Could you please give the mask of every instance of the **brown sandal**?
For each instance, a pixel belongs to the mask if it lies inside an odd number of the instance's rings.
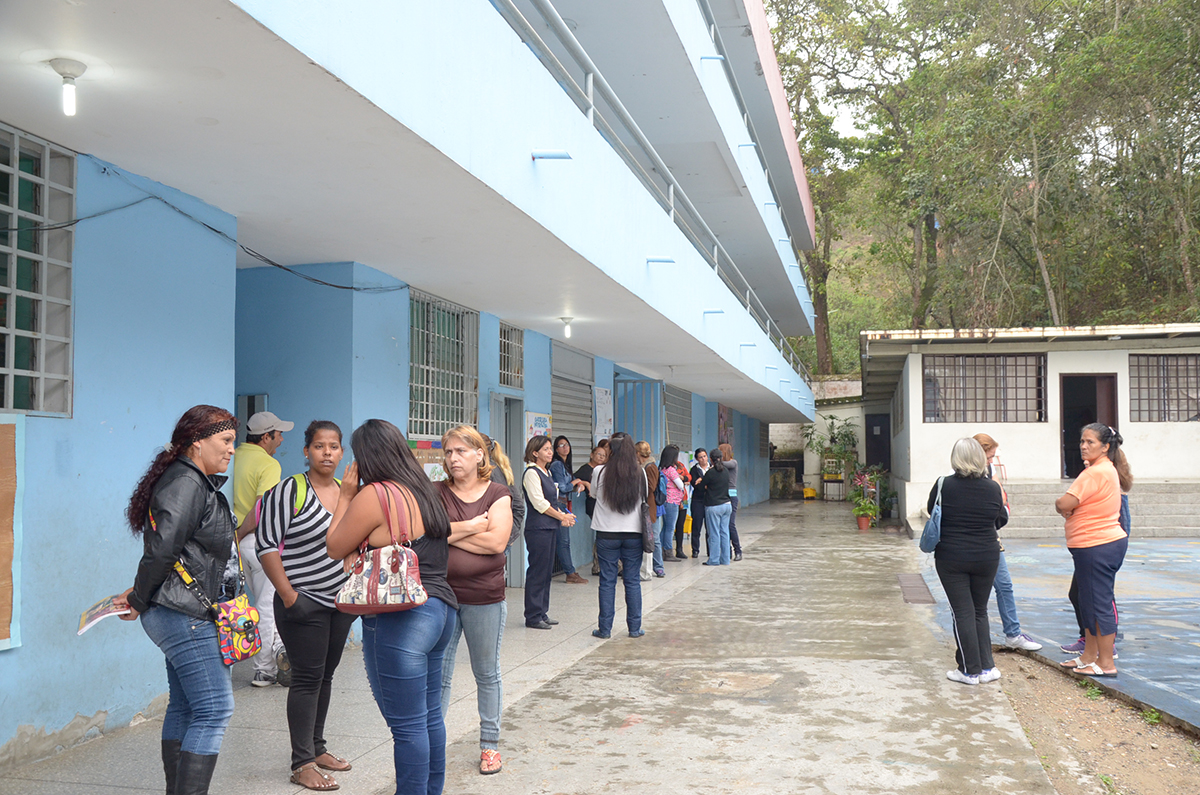
[[[352,767],[351,763],[346,759],[327,752],[317,757],[316,764],[320,769],[338,772],[343,772],[350,771]],[[327,757],[332,760],[334,764],[324,764],[320,761],[323,757]]]
[[[319,791],[331,791],[340,789],[340,785],[330,776],[320,770],[315,762],[312,762],[293,770],[289,781],[310,790]],[[317,785],[305,783],[299,779],[301,774],[310,770],[321,777],[321,783]]]
[[[499,752],[493,749],[486,749],[481,752],[480,771],[481,775],[489,775],[499,773],[502,769],[502,764]]]

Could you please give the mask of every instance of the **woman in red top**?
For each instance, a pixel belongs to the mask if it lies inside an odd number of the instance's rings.
[[[1118,469],[1128,472],[1128,464],[1120,447],[1123,440],[1115,430],[1101,423],[1091,423],[1081,431],[1080,451],[1086,467],[1065,494],[1055,502],[1056,511],[1066,519],[1066,542],[1074,560],[1080,607],[1085,627],[1085,647],[1080,656],[1063,665],[1073,665],[1076,672],[1094,676],[1113,676],[1117,674],[1113,657],[1117,618],[1113,610],[1115,576],[1122,564],[1128,547],[1128,537],[1120,526],[1121,491]]]
[[[475,428],[458,425],[441,438],[446,471],[450,479],[437,484],[438,493],[450,519],[449,555],[447,579],[459,603],[457,625],[444,657],[442,673],[442,714],[448,711],[458,640],[465,635],[476,685],[480,720],[481,774],[488,775],[501,771],[501,759],[498,750],[502,704],[502,687],[499,654],[506,614],[504,567],[506,550],[512,530],[512,496],[507,486],[491,481],[492,468],[485,439]]]

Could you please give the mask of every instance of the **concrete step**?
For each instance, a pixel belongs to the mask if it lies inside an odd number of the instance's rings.
[[[1135,516],[1179,516],[1195,514],[1200,514],[1200,500],[1190,503],[1139,503],[1131,500],[1130,505],[1131,514]],[[1013,506],[1011,512],[1011,518],[1046,518],[1059,517],[1051,504],[1048,510],[1044,505],[1026,506]]]
[[[1152,525],[1140,525],[1135,522],[1133,526],[1132,539],[1148,538],[1195,538],[1200,532],[1196,527]],[[1006,526],[1000,530],[999,535],[1001,539],[1054,539],[1061,542],[1064,538],[1064,527],[1060,524],[1056,526],[1014,527]],[[921,528],[918,527],[915,532],[918,538]]]
[[[1141,481],[1135,478],[1134,487],[1130,494],[1155,495],[1200,494],[1200,481],[1190,480],[1168,481]],[[1068,480],[1054,480],[1050,481],[1008,481],[1004,485],[1010,496],[1017,495],[1049,494],[1060,495],[1066,492],[1072,481]]]

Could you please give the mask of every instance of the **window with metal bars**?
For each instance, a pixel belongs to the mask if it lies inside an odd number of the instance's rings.
[[[687,453],[691,451],[692,443],[692,392],[666,384],[663,392],[665,412],[666,432],[666,443],[676,445],[683,452]]]
[[[75,218],[75,155],[70,152],[0,123],[0,411],[70,415],[72,408],[72,263],[73,229],[45,229],[49,225],[65,223]]]
[[[1130,396],[1130,420],[1140,422],[1188,422],[1200,420],[1200,355],[1188,354],[1144,355],[1129,354]]]
[[[500,323],[499,344],[500,354],[499,377],[500,385],[516,389],[523,389],[523,329]]]
[[[435,297],[410,290],[410,412],[408,430],[410,436],[420,438],[439,438],[447,430],[457,425],[475,425],[477,421],[478,335],[479,313]]]
[[[1045,397],[1045,380],[1046,358],[1044,354],[1022,355],[923,355],[923,383],[924,421],[929,423],[944,422],[967,423],[998,422],[1046,422]]]
[[[759,451],[759,456],[763,458],[770,458],[770,428],[769,423],[760,421],[759,428],[759,437],[758,441]]]
[[[905,419],[904,408],[904,399],[905,385],[902,380],[895,392],[891,406],[892,422],[892,435],[894,436],[900,433],[903,429]]]

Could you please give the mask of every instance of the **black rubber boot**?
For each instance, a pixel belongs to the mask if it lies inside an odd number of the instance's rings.
[[[208,795],[209,787],[218,757],[217,755],[200,755],[182,751],[179,759],[178,776],[176,784],[175,795]]]
[[[176,788],[177,774],[181,750],[181,740],[161,740],[162,759],[166,783],[165,795],[176,795]]]

